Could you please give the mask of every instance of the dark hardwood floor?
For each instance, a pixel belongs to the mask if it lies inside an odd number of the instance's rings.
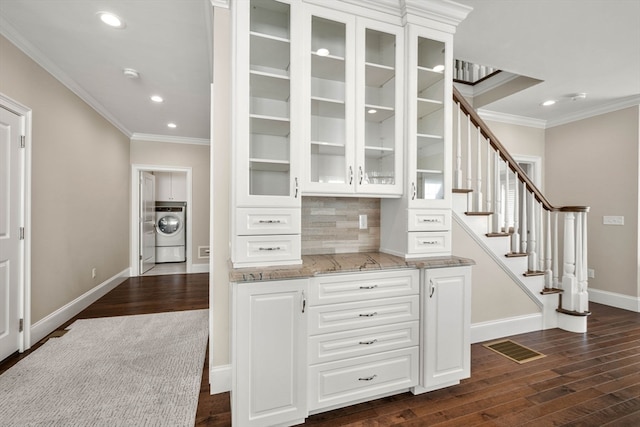
[[[406,393],[312,416],[307,419],[306,426],[388,426],[392,425],[409,426],[521,426],[640,426],[640,314],[591,303],[592,316],[588,320],[588,334],[575,334],[555,329],[518,335],[511,338],[515,341],[545,354],[544,358],[520,365],[492,352],[478,344],[472,345],[472,376],[457,386],[416,396]],[[206,308],[208,304],[208,274],[154,276],[129,279],[60,328],[79,318],[87,318]],[[207,360],[205,360],[196,426],[230,426],[229,393],[209,396]],[[0,363],[0,374],[21,359],[28,356],[28,352],[22,355],[14,355]]]

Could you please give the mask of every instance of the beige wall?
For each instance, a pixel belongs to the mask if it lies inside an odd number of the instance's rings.
[[[589,279],[589,287],[606,291],[638,297],[638,234],[639,124],[640,108],[636,106],[614,112],[551,128],[546,131],[546,157],[545,178],[548,198],[555,205],[586,205],[592,207],[588,216],[588,266],[595,270],[595,278]],[[624,215],[624,226],[602,225],[604,215]]]
[[[230,364],[230,345],[228,260],[230,259],[229,242],[230,218],[229,220],[230,193],[231,134],[230,99],[231,78],[230,11],[222,8],[215,8],[214,17],[214,89],[212,115],[212,147],[211,151],[212,179],[211,203],[212,207],[212,257],[210,261],[210,306],[212,310],[212,332],[210,342],[210,367]]]
[[[208,263],[207,259],[198,259],[198,246],[209,246],[209,208],[210,186],[210,146],[202,145],[132,140],[130,146],[130,164],[139,164],[172,167],[192,167],[192,203],[189,208],[192,214],[192,239],[191,246],[193,255],[192,264]]]
[[[37,322],[99,284],[129,267],[129,139],[53,77],[0,35],[0,92],[32,109],[32,230],[27,230],[31,235],[31,321]],[[92,280],[91,269],[96,267],[97,277]]]

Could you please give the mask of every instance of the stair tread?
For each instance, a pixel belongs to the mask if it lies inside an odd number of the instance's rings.
[[[526,253],[520,253],[510,252],[506,254],[505,255],[505,256],[510,258],[513,257],[526,257],[529,255]]]
[[[511,235],[510,233],[502,232],[498,232],[494,233],[486,233],[485,236],[490,237],[510,237]]]
[[[473,189],[466,189],[458,188],[454,188],[453,190],[452,188],[452,193],[457,193],[464,194],[473,192]]]
[[[557,308],[556,310],[557,312],[573,316],[578,316],[582,317],[591,315],[591,313],[590,311],[584,312],[580,312],[568,310],[561,308]]]
[[[488,216],[493,214],[493,212],[465,212],[465,215],[472,216]]]
[[[544,289],[540,292],[542,295],[555,294],[561,293],[565,292],[561,289],[555,288],[542,288]]]
[[[545,272],[543,271],[533,271],[529,270],[523,274],[524,276],[528,277],[537,276],[541,276],[545,274]]]

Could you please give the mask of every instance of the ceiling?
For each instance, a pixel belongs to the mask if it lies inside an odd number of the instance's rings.
[[[128,135],[132,137],[159,136],[169,139],[178,138],[208,139],[211,71],[211,29],[210,0],[0,0],[0,32]],[[547,126],[608,110],[640,103],[640,0],[456,0],[475,8],[459,26],[455,38],[454,57],[543,81],[538,84],[482,107],[486,111],[532,119]],[[125,29],[109,29],[97,19],[96,12],[108,10],[122,17],[126,23]],[[123,68],[133,68],[141,74],[137,80],[123,76]],[[586,100],[570,101],[568,94],[587,92]],[[165,99],[161,104],[152,103],[148,97],[157,93]],[[543,108],[540,103],[548,99],[557,99],[556,105]],[[167,128],[169,122],[177,123],[175,129]]]

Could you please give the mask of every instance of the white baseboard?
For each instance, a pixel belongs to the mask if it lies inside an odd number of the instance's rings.
[[[588,289],[589,297],[589,301],[615,307],[636,312],[640,312],[640,298],[622,294],[590,288]]]
[[[541,313],[534,313],[532,314],[477,323],[471,325],[471,342],[476,343],[534,331],[538,331],[543,329],[543,317]]]
[[[209,376],[210,388],[210,394],[216,394],[229,391],[231,390],[231,381],[232,369],[231,365],[221,365],[210,368]]]
[[[36,343],[48,335],[69,320],[124,281],[132,274],[129,267],[93,288],[74,300],[45,317],[32,325],[30,329],[31,345]]]
[[[209,268],[209,263],[202,263],[198,264],[192,264],[191,269],[191,273],[207,273],[210,271]]]

